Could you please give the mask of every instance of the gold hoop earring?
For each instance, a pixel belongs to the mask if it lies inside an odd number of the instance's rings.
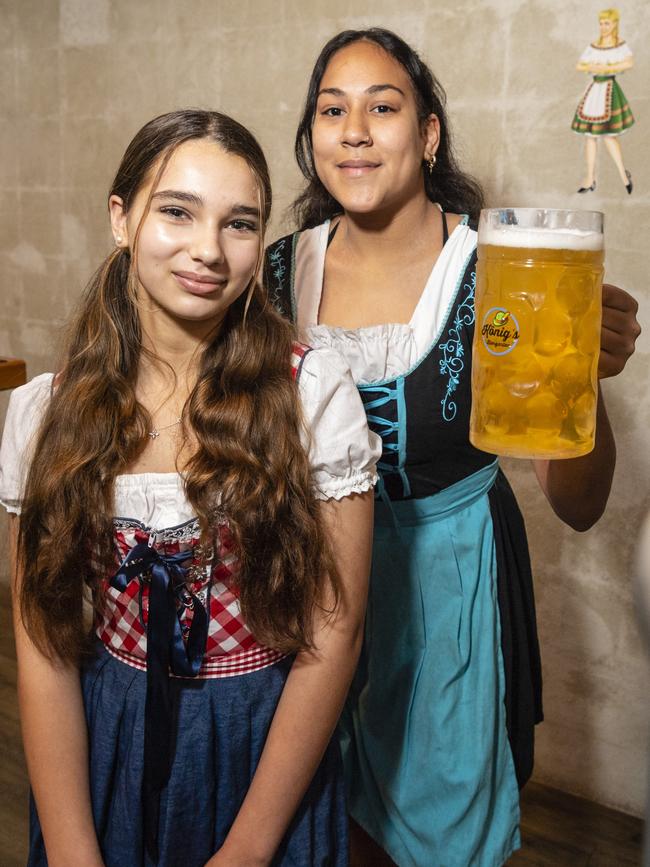
[[[435,165],[437,161],[435,154],[431,154],[427,160],[427,165],[429,174],[431,175],[433,171]]]

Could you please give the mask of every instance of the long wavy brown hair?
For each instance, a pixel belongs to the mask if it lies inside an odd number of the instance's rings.
[[[216,503],[227,516],[242,563],[237,586],[246,623],[259,641],[289,652],[311,646],[313,611],[327,599],[338,601],[339,581],[312,490],[311,468],[301,440],[302,422],[298,391],[290,363],[294,335],[291,326],[267,304],[264,292],[254,276],[248,291],[229,307],[220,332],[204,345],[196,382],[182,413],[196,447],[183,472],[187,496],[199,518],[206,548],[212,543]],[[152,418],[136,398],[135,387],[142,348],[140,323],[133,290],[136,275],[137,233],[134,249],[113,251],[91,279],[70,329],[52,394],[35,442],[20,521],[19,560],[22,572],[21,613],[29,634],[45,655],[76,663],[89,642],[83,616],[83,599],[88,597],[97,611],[102,605],[101,581],[117,569],[112,520],[115,477],[133,463],[145,447]],[[127,148],[109,193],[121,197],[127,212],[140,188],[150,182],[149,203],[172,152],[185,141],[206,138],[247,162],[257,181],[264,225],[270,212],[271,193],[267,163],[255,138],[241,124],[218,112],[187,110],[165,114],[144,125]],[[260,262],[263,251],[263,235],[260,231]]]

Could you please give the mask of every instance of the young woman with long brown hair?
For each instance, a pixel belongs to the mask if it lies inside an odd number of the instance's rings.
[[[297,322],[310,344],[338,349],[347,359],[364,401],[370,425],[383,439],[365,644],[342,726],[351,815],[379,847],[355,829],[355,839],[365,847],[358,865],[396,863],[402,867],[496,867],[518,846],[518,787],[531,775],[534,724],[541,719],[541,683],[531,574],[524,526],[515,499],[495,457],[474,449],[468,439],[476,250],[475,220],[484,200],[480,186],[460,169],[453,155],[443,89],[416,52],[394,33],[376,28],[339,33],[324,46],[314,66],[296,139],[296,155],[307,184],[295,207],[299,231],[272,244],[267,253],[267,288],[280,308]],[[574,460],[536,463],[539,482],[556,513],[570,525],[584,530],[598,519],[607,501],[615,460],[613,437],[601,397],[599,401],[597,442],[593,454]],[[623,369],[639,331],[632,297],[610,285],[605,290],[599,375],[611,376]]]
[[[294,343],[291,326],[268,305],[257,279],[271,197],[267,166],[255,138],[236,121],[215,112],[177,111],[148,122],[129,145],[112,185],[109,203],[115,249],[99,269],[79,306],[57,374],[42,374],[11,395],[0,458],[0,497],[10,512],[15,551],[15,613],[22,726],[34,800],[29,865],[80,867],[311,865],[347,863],[346,819],[336,748],[329,743],[358,655],[366,591],[377,447],[348,371],[336,354]],[[92,641],[85,623],[86,601],[93,607]]]

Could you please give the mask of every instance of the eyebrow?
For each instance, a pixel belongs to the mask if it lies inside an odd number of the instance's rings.
[[[382,84],[378,84],[368,87],[365,92],[370,95],[371,95],[388,90],[393,90],[405,97],[405,94],[403,90],[393,84],[386,83]],[[331,88],[325,88],[320,90],[317,96],[319,97],[323,94],[328,94],[339,97],[345,96],[345,92],[338,88],[333,87]]]
[[[157,191],[152,197],[152,200],[161,198],[170,199],[187,203],[200,207],[204,204],[202,197],[197,194],[185,191],[171,190]]]
[[[242,215],[251,216],[260,219],[260,212],[258,207],[241,204],[235,204],[231,209],[231,215]]]
[[[152,200],[157,199],[169,199],[190,204],[192,204],[197,207],[201,207],[205,204],[203,198],[198,194],[186,191],[172,190],[157,191],[152,197]],[[230,215],[245,215],[260,218],[260,211],[257,207],[239,203],[235,203],[231,208]]]

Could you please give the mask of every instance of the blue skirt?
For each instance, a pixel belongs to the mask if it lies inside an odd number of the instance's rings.
[[[495,545],[488,493],[496,478],[496,463],[430,497],[377,504],[371,581],[364,648],[341,726],[351,815],[389,854],[400,867],[498,867],[519,845],[519,793],[506,725],[505,684],[497,593]]]
[[[227,678],[193,680],[172,678],[176,711],[176,742],[171,776],[161,800],[158,867],[202,867],[223,843],[253,778],[292,660],[287,658],[259,671]],[[153,867],[143,845],[141,800],[146,674],[117,660],[100,645],[96,656],[82,670],[82,688],[89,733],[89,771],[93,816],[105,867]],[[347,817],[339,749],[331,743],[272,863],[277,867],[344,867],[348,862]],[[45,867],[47,861],[37,813],[32,802],[28,867]]]

